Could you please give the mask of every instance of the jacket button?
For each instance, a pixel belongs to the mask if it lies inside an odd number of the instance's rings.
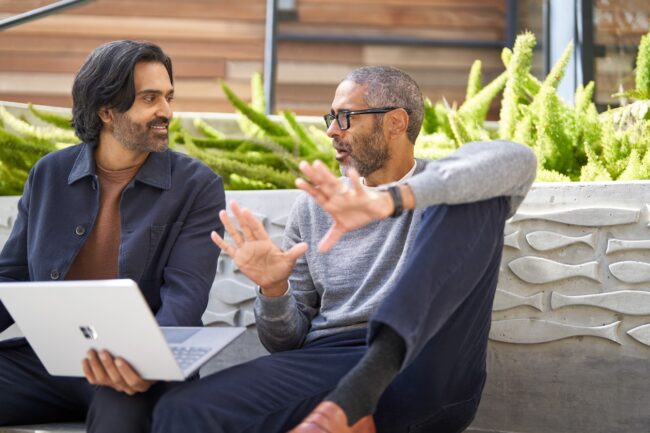
[[[58,271],[54,270],[53,270],[50,275],[50,276],[52,280],[56,280],[59,279],[60,275]]]
[[[76,235],[81,236],[83,236],[85,233],[85,228],[82,226],[80,225],[76,227],[75,230]]]

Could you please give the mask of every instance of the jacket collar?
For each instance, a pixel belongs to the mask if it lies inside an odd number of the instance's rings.
[[[135,177],[136,180],[149,185],[160,189],[167,190],[171,188],[171,151],[168,149],[163,152],[151,152]],[[68,178],[68,184],[71,184],[82,178],[89,176],[94,176],[96,171],[95,167],[94,152],[95,146],[86,143],[82,143],[80,152],[78,154]]]

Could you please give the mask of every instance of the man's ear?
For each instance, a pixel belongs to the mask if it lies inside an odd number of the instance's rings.
[[[98,112],[98,115],[104,124],[108,124],[112,123],[113,119],[113,111],[107,107],[101,107]]]
[[[387,129],[391,138],[399,137],[405,134],[407,130],[409,121],[409,117],[405,110],[401,109],[397,109],[387,113]]]

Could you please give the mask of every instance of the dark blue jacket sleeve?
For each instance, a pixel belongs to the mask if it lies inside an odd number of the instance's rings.
[[[18,203],[18,214],[9,237],[0,253],[0,282],[17,281],[21,281],[28,280],[29,274],[27,256],[27,241],[28,221],[30,194],[30,185],[33,173],[33,169],[25,185],[23,194]],[[0,303],[0,332],[4,331],[8,327],[13,324],[13,320],[4,306]]]
[[[156,319],[161,326],[202,326],[201,317],[207,305],[210,291],[216,272],[217,262],[220,250],[211,240],[210,233],[214,230],[223,236],[224,229],[218,215],[220,210],[225,209],[225,196],[222,179],[214,175],[198,195],[192,208],[183,224],[163,271],[163,284],[160,290],[161,305],[156,314]]]

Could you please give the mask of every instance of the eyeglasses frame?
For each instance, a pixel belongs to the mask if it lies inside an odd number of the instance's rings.
[[[371,108],[360,110],[341,110],[336,113],[329,113],[323,116],[327,128],[329,128],[335,119],[340,130],[344,131],[349,129],[351,124],[350,121],[350,116],[354,115],[363,114],[382,114],[399,109],[403,109],[410,115],[411,113],[409,109],[402,107],[386,106],[388,107],[383,107]],[[347,127],[343,128],[340,122],[338,117],[340,113],[344,113],[346,121]]]

